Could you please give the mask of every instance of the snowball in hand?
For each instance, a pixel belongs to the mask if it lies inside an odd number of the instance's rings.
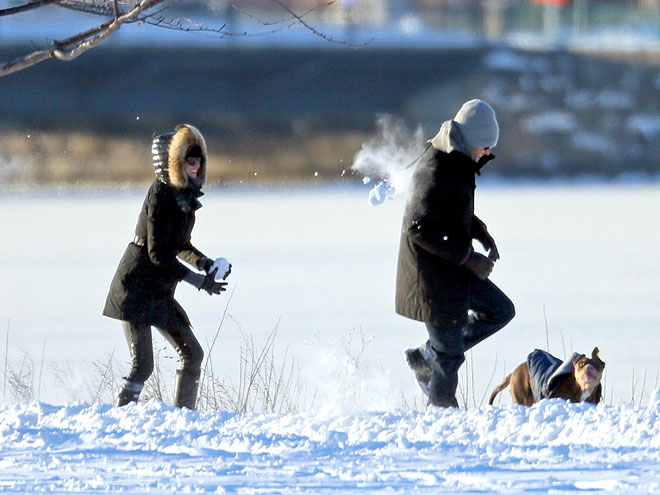
[[[209,273],[213,272],[217,268],[218,270],[215,276],[215,280],[218,281],[224,280],[227,275],[230,268],[230,262],[225,258],[216,258],[211,268]]]

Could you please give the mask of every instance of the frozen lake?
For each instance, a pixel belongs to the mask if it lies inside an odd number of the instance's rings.
[[[207,190],[192,242],[210,257],[226,256],[234,265],[228,293],[212,298],[183,283],[176,292],[205,348],[214,338],[225,308],[230,316],[223,323],[213,354],[214,371],[232,378],[239,370],[240,328],[261,343],[277,325],[276,354],[296,358],[308,390],[316,392],[313,408],[381,410],[422,405],[421,396],[403,359],[403,351],[426,340],[424,325],[396,315],[393,309],[395,270],[403,199],[393,200],[375,208],[368,205],[366,188],[336,186],[263,190],[235,188]],[[502,257],[491,277],[514,301],[518,314],[508,327],[472,351],[460,375],[468,406],[479,406],[496,383],[537,347],[563,358],[574,351],[588,353],[597,345],[606,364],[605,403],[645,403],[659,380],[657,328],[660,321],[660,260],[655,251],[660,242],[657,213],[660,203],[660,184],[620,185],[485,185],[478,187],[476,210],[496,239]],[[124,366],[129,355],[119,322],[100,316],[108,286],[126,243],[130,241],[146,188],[138,190],[69,192],[4,193],[0,199],[0,225],[4,234],[0,250],[0,334],[11,365],[18,368],[26,356],[34,368],[34,397],[58,405],[71,400],[89,400],[89,382],[94,380],[95,364],[106,362],[111,354]],[[175,367],[174,353],[159,336],[155,342],[168,375]],[[2,400],[6,405],[15,402],[5,380]],[[66,387],[60,382],[66,369]]]

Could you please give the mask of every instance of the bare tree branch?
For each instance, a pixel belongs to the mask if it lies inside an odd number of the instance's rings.
[[[106,22],[96,27],[62,41],[53,41],[53,49],[36,51],[20,59],[0,65],[0,77],[19,71],[54,57],[64,61],[70,61],[78,57],[83,53],[102,42],[119,29],[121,25],[133,19],[142,12],[166,0],[143,0],[127,13],[122,15],[111,21]]]
[[[107,28],[94,37],[81,42],[77,47],[67,52],[57,49],[52,52],[54,56],[61,60],[69,61],[75,59],[83,53],[97,45],[106,39],[120,28],[123,23],[135,18],[140,13],[166,0],[145,0],[139,3],[131,10],[127,13],[118,17],[109,24]]]
[[[373,39],[359,45],[336,39],[321,32],[305,21],[304,17],[318,9],[334,5],[338,0],[329,0],[310,9],[301,14],[297,14],[281,0],[268,0],[288,14],[287,18],[272,22],[264,22],[232,5],[233,8],[264,26],[289,23],[269,32],[253,34],[247,32],[233,33],[225,31],[225,25],[218,28],[209,28],[201,24],[197,24],[189,19],[167,19],[162,13],[183,0],[117,0],[36,0],[16,7],[0,10],[0,17],[24,12],[53,4],[59,7],[83,13],[107,17],[111,19],[97,26],[63,40],[54,40],[50,48],[34,51],[18,59],[0,64],[0,78],[35,65],[52,57],[64,61],[71,61],[98,45],[111,36],[124,24],[136,23],[147,24],[162,28],[194,33],[205,33],[217,35],[221,38],[228,36],[262,36],[276,33],[286,28],[301,26],[316,36],[326,41],[356,48],[367,46]],[[129,4],[129,10],[124,13],[120,4]]]
[[[268,22],[260,19],[234,4],[232,4],[232,8],[248,18],[252,19],[262,25],[267,26],[275,25],[280,24],[294,20],[294,21],[298,19],[295,15],[291,14],[286,18]],[[304,13],[298,16],[302,18],[319,9],[331,6],[333,4],[338,0],[331,0],[326,3],[318,5],[309,9]],[[279,2],[274,2],[278,3],[279,6]]]
[[[354,48],[364,47],[370,43],[374,38],[369,39],[364,43],[357,45],[344,41],[335,39],[325,34],[320,32],[304,20],[303,16],[308,14],[300,15],[296,14],[280,0],[269,0],[277,5],[291,15],[293,19],[307,29],[314,35],[323,39],[328,42],[335,43]],[[330,5],[337,0],[332,0],[326,5]]]
[[[180,3],[184,0],[162,0],[159,4],[159,8],[152,10],[156,6],[149,7],[150,12],[146,15],[141,13],[133,18],[125,20],[125,24],[139,23],[167,29],[192,33],[206,33],[220,36],[220,38],[227,36],[247,36],[248,32],[236,33],[230,33],[225,31],[226,25],[214,28],[209,28],[202,24],[197,23],[188,18],[177,18],[169,19],[161,14],[170,8],[175,4]],[[110,9],[107,5],[94,3],[90,4],[85,0],[60,0],[58,6],[70,10],[100,16],[114,16],[114,8]]]

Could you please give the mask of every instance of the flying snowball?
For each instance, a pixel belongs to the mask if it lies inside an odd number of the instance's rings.
[[[385,182],[381,181],[375,187],[371,189],[369,193],[368,200],[370,205],[375,206],[382,204],[386,199],[391,198],[392,194],[391,190]]]

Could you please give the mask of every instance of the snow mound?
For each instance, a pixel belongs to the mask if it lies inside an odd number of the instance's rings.
[[[510,493],[572,493],[582,490],[614,491],[618,493],[647,493],[660,490],[660,391],[655,391],[647,407],[570,404],[557,400],[544,401],[532,407],[512,406],[465,410],[428,409],[424,412],[368,412],[353,414],[245,415],[223,412],[197,412],[169,407],[158,401],[118,409],[110,406],[77,403],[57,407],[38,402],[0,407],[0,489],[4,493],[94,493],[109,492],[138,493],[383,493],[505,492]]]

